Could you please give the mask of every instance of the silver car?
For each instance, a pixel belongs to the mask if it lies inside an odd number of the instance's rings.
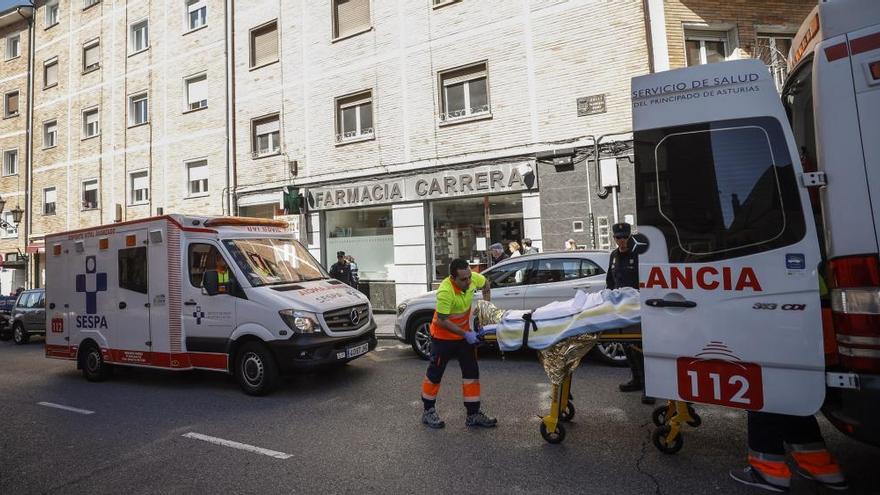
[[[552,302],[571,299],[580,288],[592,292],[606,288],[606,268],[609,262],[610,253],[606,251],[573,251],[569,252],[548,252],[507,259],[482,273],[491,281],[491,301],[502,309],[523,310],[532,310]],[[424,359],[430,355],[430,326],[436,305],[436,290],[398,304],[395,331],[397,339],[412,345],[414,351]],[[610,364],[625,365],[626,359],[621,341],[610,339],[599,343],[596,348],[597,357]],[[477,291],[474,299],[481,299],[481,294]]]
[[[12,310],[11,317],[13,339],[15,344],[22,345],[27,343],[32,335],[45,335],[46,326],[45,297],[45,293],[44,289],[33,289],[24,291],[20,293]]]

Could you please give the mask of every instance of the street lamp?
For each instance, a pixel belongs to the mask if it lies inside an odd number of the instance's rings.
[[[24,211],[17,204],[14,209],[12,209],[10,213],[12,214],[14,224],[18,225],[21,223]],[[5,202],[0,198],[0,212],[2,212],[2,207]]]
[[[0,198],[0,212],[1,214],[6,204],[6,200],[1,197]]]

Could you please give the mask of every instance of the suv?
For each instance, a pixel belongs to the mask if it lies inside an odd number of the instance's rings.
[[[27,344],[31,335],[45,335],[46,330],[45,325],[46,316],[45,311],[45,289],[33,289],[21,292],[18,297],[12,310],[11,318],[13,341],[19,345]]]
[[[606,288],[606,272],[604,267],[608,266],[610,253],[606,251],[567,251],[532,254],[508,259],[482,272],[491,281],[492,302],[500,308],[508,310],[533,310],[555,301],[571,299],[580,288],[592,293]],[[409,343],[417,354],[426,360],[430,353],[430,327],[436,304],[436,290],[405,301],[399,305],[395,331],[398,340]],[[632,338],[639,339],[640,335],[613,331],[604,333],[594,355],[600,360],[609,364],[624,366],[626,361],[621,341]],[[478,290],[475,294],[475,301],[482,297]]]

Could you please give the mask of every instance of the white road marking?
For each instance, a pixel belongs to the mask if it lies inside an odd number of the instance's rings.
[[[81,414],[85,415],[89,415],[94,414],[94,411],[87,410],[58,404],[47,402],[38,402],[37,404],[42,406],[64,410]]]
[[[183,435],[183,437],[200,440],[217,445],[219,445],[268,456],[279,459],[288,459],[292,457],[292,455],[284,453],[250,445],[192,432],[190,432]]]

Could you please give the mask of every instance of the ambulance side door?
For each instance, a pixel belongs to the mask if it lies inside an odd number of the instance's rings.
[[[202,279],[205,271],[217,269],[218,263],[225,263],[231,280],[233,277],[231,260],[227,259],[217,243],[212,240],[203,240],[193,239],[186,245],[186,256],[187,270],[182,285],[183,313],[182,318],[186,339],[186,348],[192,357],[192,353],[224,354],[227,350],[230,337],[235,327],[235,319],[236,297],[228,293],[209,295],[202,287]]]
[[[149,271],[148,246],[144,243],[147,239],[147,230],[139,230],[118,235],[124,243],[116,252],[117,277],[110,277],[110,289],[114,291],[116,304],[113,337],[113,348],[119,351],[118,358],[123,362],[131,362],[135,364],[152,364],[148,355],[143,354],[152,350],[151,328],[150,324]]]

